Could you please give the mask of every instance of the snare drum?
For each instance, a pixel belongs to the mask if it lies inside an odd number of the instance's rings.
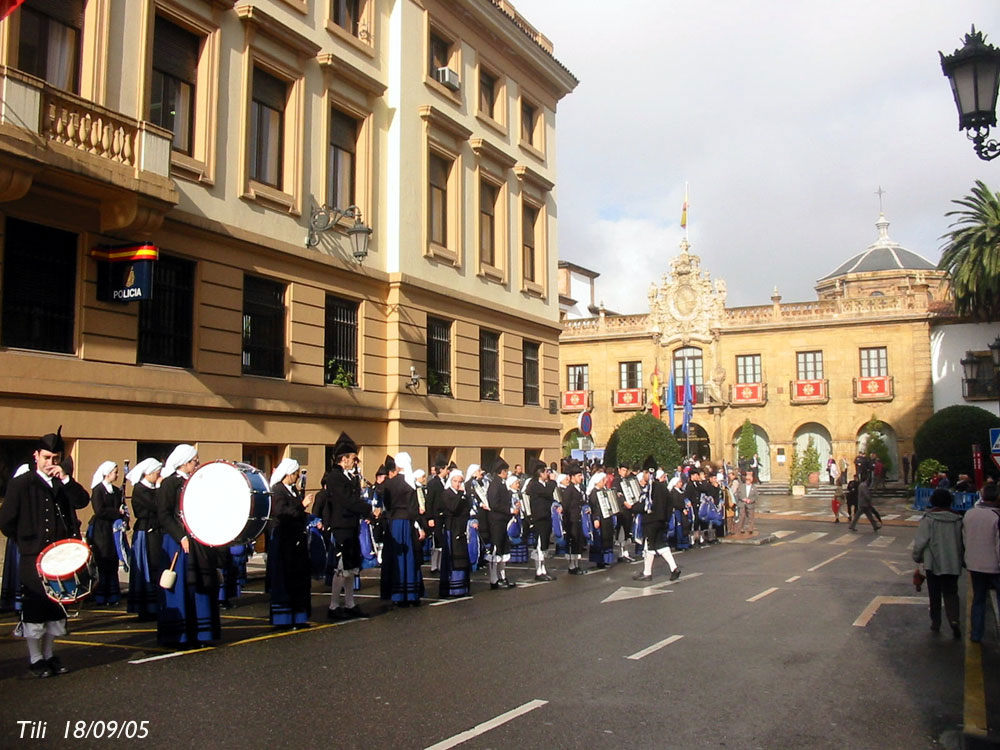
[[[44,591],[48,598],[56,602],[65,604],[74,603],[90,595],[93,582],[96,577],[96,572],[90,547],[83,541],[76,539],[65,539],[53,543],[44,548],[37,558],[36,567]]]
[[[201,544],[212,546],[224,546],[250,543],[263,532],[269,517],[271,498],[267,483],[260,471],[248,464],[219,460],[203,464],[194,471],[183,488],[179,502],[181,519],[188,533]]]

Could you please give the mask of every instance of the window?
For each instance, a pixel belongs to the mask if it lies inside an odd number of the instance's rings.
[[[883,377],[888,375],[887,355],[887,351],[886,347],[874,347],[872,348],[862,348],[859,350],[860,356],[860,373],[861,377]]]
[[[968,400],[996,400],[998,392],[998,381],[994,367],[991,353],[979,353],[970,351],[966,353],[966,357],[975,361],[972,370],[973,378],[963,377],[963,397]]]
[[[573,391],[576,390],[589,390],[589,365],[569,365],[567,368],[567,390]]]
[[[539,365],[540,343],[524,341],[523,346],[523,400],[525,405],[539,405]]]
[[[620,362],[620,389],[632,389],[642,387],[642,364],[639,360],[632,362]]]
[[[282,184],[284,137],[284,113],[287,97],[287,83],[255,67],[253,71],[253,89],[251,107],[250,150],[250,178],[264,184],[282,190]]]
[[[434,318],[428,318],[427,329],[427,393],[448,396],[452,395],[451,384],[451,322]]]
[[[429,53],[429,76],[436,81],[436,71],[440,68],[448,68],[450,61],[452,49],[452,43],[436,32],[432,31],[430,34]]]
[[[36,0],[30,0],[21,7],[20,28],[18,39],[18,67],[23,71],[43,79],[57,88],[79,93],[81,34],[83,24],[84,0],[64,0],[60,2]]]
[[[447,247],[448,235],[448,181],[450,174],[452,162],[436,153],[431,152],[429,160],[429,241]]]
[[[357,302],[328,294],[325,303],[325,340],[324,345],[325,383],[344,386],[356,386],[358,382],[358,318],[359,306]]]
[[[191,155],[193,146],[195,90],[200,42],[200,38],[157,15],[155,20],[149,120],[155,124],[173,132],[172,149]]]
[[[499,191],[498,187],[486,180],[480,180],[480,261],[485,264],[496,267],[496,235],[497,231],[496,220],[496,208]]]
[[[284,377],[285,319],[285,309],[284,302],[285,284],[249,275],[244,275],[242,370],[244,374],[278,377]]]
[[[823,356],[822,351],[797,352],[797,380],[810,380],[823,379]]]
[[[539,212],[537,208],[527,204],[522,204],[522,257],[523,265],[522,270],[524,282],[536,282],[536,224]]]
[[[752,355],[741,355],[736,357],[737,381],[738,384],[751,383],[762,383],[762,374],[761,355],[757,354]]]
[[[522,100],[521,107],[521,141],[537,148],[540,144],[536,142],[536,131],[538,119],[538,110],[534,105]]]
[[[76,234],[8,217],[7,222],[3,262],[2,325],[2,346],[65,353],[74,353],[75,292],[76,288],[78,239]],[[39,256],[43,255],[44,273],[39,273]]]
[[[499,377],[500,349],[500,334],[493,332],[481,330],[479,344],[480,366],[480,400],[500,401]]]
[[[360,0],[332,0],[332,10],[331,14],[333,22],[340,27],[353,36],[358,37],[361,6]]]
[[[141,363],[188,367],[192,365],[195,265],[189,261],[162,254],[153,265],[153,285],[155,292],[153,298],[139,302],[137,360]]]
[[[332,107],[331,112],[328,163],[328,183],[327,200],[328,205],[343,208],[355,204],[356,174],[356,158],[358,131],[358,122],[350,116]]]
[[[480,113],[496,121],[496,106],[498,90],[498,82],[497,78],[486,70],[480,69],[479,86],[479,109]]]
[[[694,400],[698,403],[704,403],[703,364],[702,350],[696,347],[685,347],[674,352],[673,363],[677,403],[682,405],[684,395],[683,388],[685,381],[685,372],[687,375],[688,383],[694,387]]]

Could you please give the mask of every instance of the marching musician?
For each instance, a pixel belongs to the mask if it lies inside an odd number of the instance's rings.
[[[426,536],[419,524],[419,511],[416,494],[411,459],[408,453],[402,452],[393,457],[387,457],[384,465],[389,475],[383,485],[383,501],[389,521],[384,541],[381,575],[381,598],[392,602],[401,607],[418,606],[424,593],[424,585],[420,568],[422,560],[421,543]]]
[[[47,597],[36,567],[38,556],[48,545],[56,541],[79,536],[79,524],[75,511],[86,506],[90,498],[85,489],[71,477],[71,459],[63,460],[64,443],[60,427],[56,433],[47,434],[40,438],[34,452],[35,469],[14,478],[9,483],[5,499],[0,509],[0,531],[16,545],[20,555],[19,574],[23,599],[20,622],[14,632],[26,640],[29,654],[30,674],[43,678],[69,671],[53,653],[54,638],[67,634],[67,616],[64,608]]]
[[[489,530],[487,520],[487,513],[486,494],[487,484],[484,476],[484,472],[479,464],[472,463],[467,469],[465,475],[466,480],[465,487],[466,492],[472,503],[472,515],[477,519],[479,540],[484,550],[489,548]]]
[[[178,444],[168,457],[161,472],[162,482],[156,493],[158,523],[163,532],[161,568],[175,570],[177,577],[171,589],[160,588],[157,639],[161,645],[173,647],[198,648],[221,638],[218,562],[216,550],[189,537],[180,517],[180,495],[187,480],[200,464],[197,449],[188,444]]]
[[[271,477],[270,541],[267,558],[267,576],[270,592],[270,623],[277,629],[308,629],[311,613],[311,560],[309,555],[306,505],[309,501],[300,495],[296,486],[300,473],[300,464],[292,458],[284,458],[273,471]]]
[[[156,502],[157,485],[163,465],[159,460],[150,457],[142,460],[127,473],[126,478],[132,485],[132,513],[135,520],[130,559],[127,611],[138,615],[139,620],[155,619],[158,609],[158,583],[161,571],[162,535],[158,524]]]
[[[519,511],[519,505],[512,504],[510,491],[506,483],[509,473],[509,464],[499,457],[494,465],[487,489],[486,500],[488,505],[487,520],[491,550],[489,557],[489,577],[491,589],[514,588],[515,584],[507,579],[505,567],[510,558],[510,542],[507,532],[507,525],[511,517]]]
[[[633,509],[633,504],[627,497],[623,488],[623,484],[630,479],[631,467],[626,461],[620,459],[617,474],[608,480],[609,488],[617,494],[621,510],[616,516],[618,526],[613,535],[620,545],[621,553],[619,557],[619,562],[632,562],[632,558],[628,551],[628,543],[632,539],[633,513],[640,512],[638,508]]]
[[[550,487],[547,481],[548,470],[544,463],[537,459],[532,459],[528,465],[529,478],[523,492],[527,497],[530,511],[527,520],[536,537],[535,546],[531,553],[536,562],[535,581],[551,581],[555,578],[548,574],[545,565],[545,554],[549,547],[552,530],[552,504],[555,482]]]
[[[644,571],[632,577],[636,580],[647,581],[652,580],[652,569],[656,556],[660,555],[667,563],[671,571],[670,580],[676,580],[682,574],[674,559],[668,542],[667,533],[669,521],[674,511],[669,485],[662,481],[651,482],[648,510],[643,517],[644,558]]]
[[[93,593],[95,603],[99,605],[115,605],[120,601],[121,593],[118,577],[119,559],[114,537],[114,522],[127,518],[123,503],[123,490],[113,484],[118,478],[118,465],[113,461],[108,460],[103,462],[94,473],[91,483],[91,500],[93,515],[88,526],[87,539],[91,547],[98,573],[97,583]]]
[[[614,540],[615,536],[614,515],[604,515],[599,492],[605,490],[609,474],[600,471],[592,475],[587,487],[587,499],[592,511],[596,514],[594,518],[595,538],[590,547],[589,554],[591,562],[595,562],[598,569],[606,569],[609,557],[613,562]]]
[[[447,478],[447,486],[440,495],[440,506],[443,512],[442,521],[444,542],[440,574],[439,594],[441,598],[450,598],[470,595],[470,558],[468,528],[472,506],[471,498],[466,494],[464,487],[464,475],[456,468],[451,471]]]
[[[430,571],[434,573],[440,570],[442,550],[444,544],[443,513],[441,506],[441,497],[445,490],[445,483],[449,474],[448,465],[443,461],[438,461],[431,470],[431,475],[426,484],[424,522],[432,539],[432,547],[430,565]]]
[[[571,462],[566,465],[566,473],[569,479],[569,483],[562,492],[563,517],[564,529],[568,545],[568,558],[569,566],[568,573],[572,575],[583,575],[585,571],[579,567],[585,540],[582,515],[583,507],[586,501],[581,489],[584,475],[583,470],[579,463]]]

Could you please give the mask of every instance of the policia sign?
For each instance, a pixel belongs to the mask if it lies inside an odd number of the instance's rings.
[[[98,260],[98,275],[97,296],[100,301],[124,303],[151,299],[153,292],[153,265],[158,258],[158,248],[150,243],[120,246],[98,246],[91,251],[91,255]]]

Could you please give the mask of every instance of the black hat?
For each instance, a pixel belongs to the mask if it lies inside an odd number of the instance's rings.
[[[387,476],[388,472],[386,469],[385,465],[380,465],[376,471],[375,477],[382,476]]]
[[[494,463],[493,470],[492,474],[498,474],[501,472],[510,468],[508,463],[501,458],[497,458],[496,462]]]
[[[579,463],[574,461],[568,461],[565,466],[565,475],[572,476],[583,473],[583,470]]]
[[[532,457],[527,464],[527,474],[530,476],[540,476],[541,473],[547,469],[546,464],[538,459]]]
[[[67,476],[72,476],[74,472],[74,462],[72,456],[67,455],[62,458],[59,465]]]
[[[453,471],[459,468],[457,464],[453,461],[452,461],[448,464],[447,468],[449,471]]]
[[[435,470],[440,471],[447,468],[447,464],[445,460],[442,459],[435,462]]]
[[[619,459],[618,462],[618,468],[626,468],[626,469],[630,468],[630,464],[624,459]]]
[[[384,460],[383,465],[387,473],[396,470],[396,464],[393,457],[389,455],[387,455]]]
[[[647,471],[655,471],[657,468],[657,462],[653,456],[649,455],[645,460],[642,466],[643,469]]]
[[[335,457],[338,458],[341,456],[351,453],[358,453],[359,449],[357,444],[348,436],[346,432],[341,432],[335,445],[333,451]]]
[[[61,434],[62,425],[60,425],[56,433],[51,433],[44,435],[39,439],[36,450],[45,450],[54,453],[63,453],[65,446]]]

